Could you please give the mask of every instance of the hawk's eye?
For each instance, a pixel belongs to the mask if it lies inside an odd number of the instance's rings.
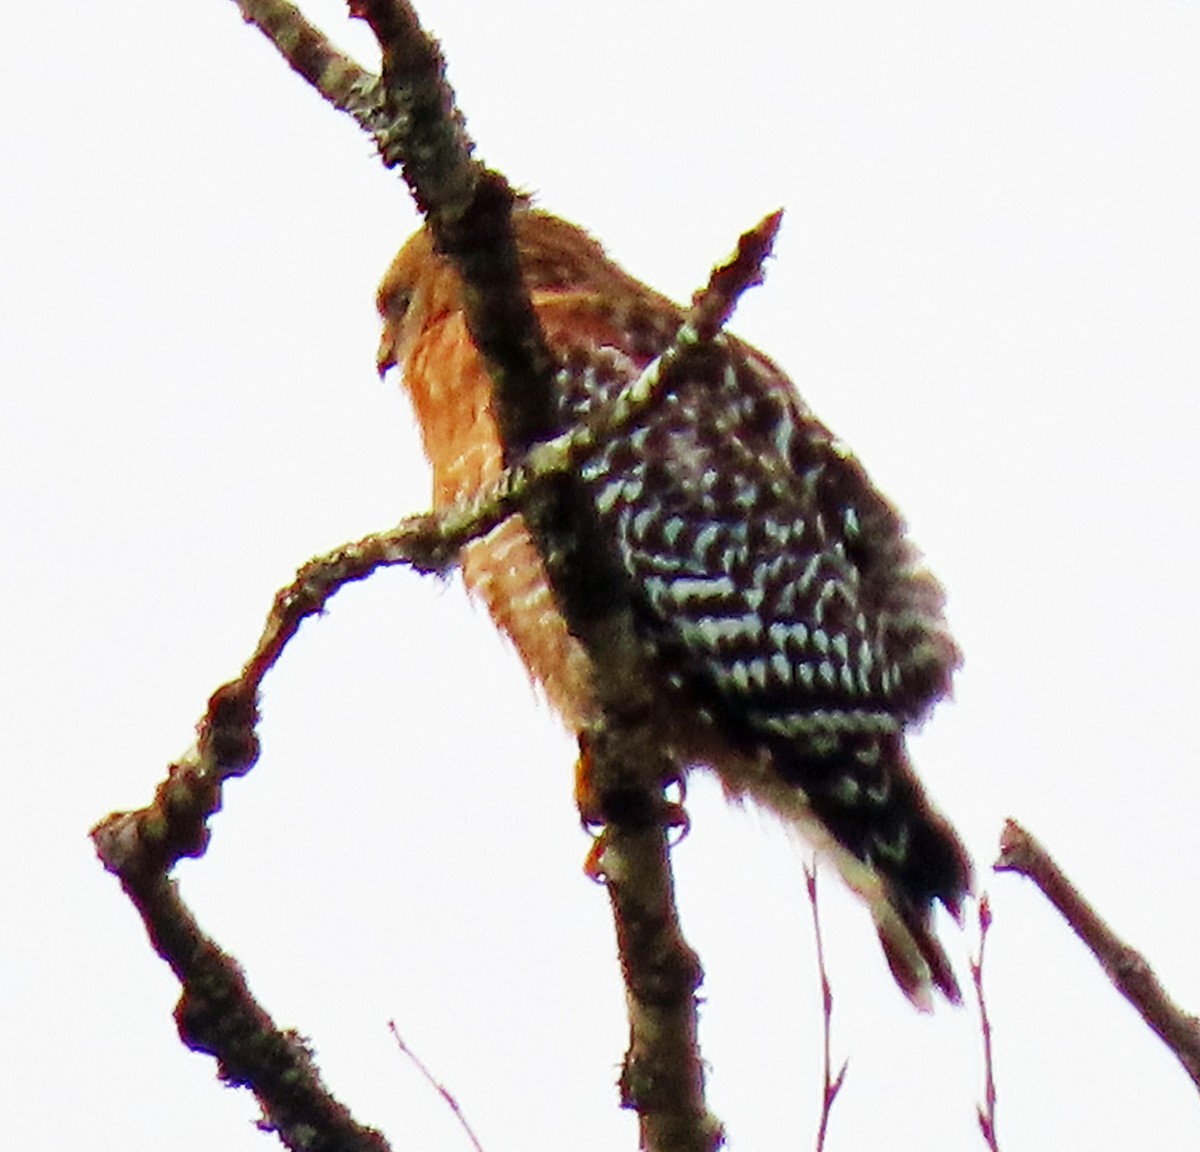
[[[412,298],[412,292],[410,288],[398,289],[390,295],[385,304],[384,312],[392,319],[401,319],[405,316],[411,304]]]

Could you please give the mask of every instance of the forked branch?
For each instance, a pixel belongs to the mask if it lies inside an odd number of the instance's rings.
[[[624,1102],[639,1112],[644,1148],[711,1152],[721,1140],[720,1126],[706,1109],[696,1033],[695,995],[702,973],[678,926],[668,856],[661,750],[649,746],[641,719],[644,687],[633,670],[633,632],[615,594],[597,603],[594,573],[588,576],[589,603],[580,607],[580,563],[594,561],[590,501],[574,480],[578,464],[655,401],[692,350],[715,339],[742,291],[758,281],[779,221],[778,213],[745,235],[734,258],[715,272],[671,347],[593,423],[555,436],[550,362],[520,278],[509,218],[512,194],[503,178],[478,165],[446,82],[440,54],[406,3],[357,2],[351,8],[370,22],[381,42],[384,76],[376,77],[342,55],[289,3],[240,1],[240,11],[269,37],[297,72],[374,136],[386,163],[400,163],[442,249],[457,262],[467,293],[472,333],[493,371],[509,468],[494,489],[472,505],[413,519],[309,562],[277,597],[259,642],[237,679],[214,692],[192,750],[172,767],[148,808],[107,818],[93,833],[98,852],[138,908],[153,944],[184,984],[177,1017],[184,1042],[217,1057],[222,1078],[256,1091],[268,1125],[292,1148],[385,1150],[379,1133],[357,1125],[323,1085],[306,1047],[293,1033],[278,1029],[252,997],[235,962],[201,931],[168,875],[179,858],[203,854],[225,781],[248,772],[258,756],[257,714],[260,683],[305,619],[319,612],[340,588],[386,565],[406,564],[425,572],[452,567],[462,546],[518,510],[542,541],[558,603],[600,669],[600,681],[623,688],[604,697],[604,721],[587,735],[601,797],[639,793],[641,802],[609,806],[595,861],[610,890],[630,1005],[631,1043],[622,1080]],[[632,814],[655,813],[649,823]]]

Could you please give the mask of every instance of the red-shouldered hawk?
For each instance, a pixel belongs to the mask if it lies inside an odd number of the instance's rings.
[[[914,1003],[928,1007],[930,984],[955,1001],[959,992],[949,962],[930,925],[936,900],[957,916],[970,883],[969,859],[954,831],[929,803],[906,758],[905,733],[947,692],[960,656],[943,620],[943,592],[905,536],[904,524],[849,452],[809,411],[786,376],[760,353],[731,337],[721,336],[646,410],[580,468],[605,537],[626,579],[625,593],[645,651],[645,671],[662,699],[661,736],[681,770],[700,763],[715,770],[729,796],[757,800],[826,850],[872,911],[893,974]],[[377,302],[384,322],[378,367],[402,366],[433,469],[435,507],[474,497],[502,473],[502,454],[488,373],[467,332],[458,277],[422,229],[401,249],[381,285]],[[547,213],[521,206],[513,216],[523,275],[549,347],[559,363],[555,386],[564,427],[605,406],[668,345],[685,318],[680,307],[618,269],[585,231]],[[581,734],[595,709],[588,656],[558,614],[535,543],[516,515],[463,550],[462,572],[570,729]]]

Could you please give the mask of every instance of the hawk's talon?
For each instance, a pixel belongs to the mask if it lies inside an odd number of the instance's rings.
[[[606,846],[607,834],[603,829],[593,837],[593,841],[585,857],[583,868],[584,873],[589,879],[598,884],[607,883],[607,878],[601,865],[601,860]]]
[[[668,836],[668,848],[674,848],[684,840],[689,834],[691,825],[690,817],[681,798],[679,802],[664,800],[664,811],[663,826]],[[679,781],[682,793],[684,790],[681,777]]]
[[[604,815],[602,802],[593,782],[590,756],[585,742],[580,740],[580,753],[575,766],[574,798],[582,827],[589,833],[595,835],[598,830],[602,830],[607,821]]]
[[[663,779],[663,792],[668,795],[673,789],[676,794],[674,798],[667,801],[681,807],[687,802],[687,778],[684,772],[676,770]]]

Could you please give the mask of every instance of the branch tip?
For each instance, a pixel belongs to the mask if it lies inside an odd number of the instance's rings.
[[[1016,821],[1007,820],[1002,831],[999,856],[993,868],[998,872],[1014,872],[1033,881],[1103,967],[1111,982],[1180,1061],[1193,1083],[1200,1089],[1200,1021],[1176,1006],[1142,955],[1119,938],[1066,876],[1039,841]]]

